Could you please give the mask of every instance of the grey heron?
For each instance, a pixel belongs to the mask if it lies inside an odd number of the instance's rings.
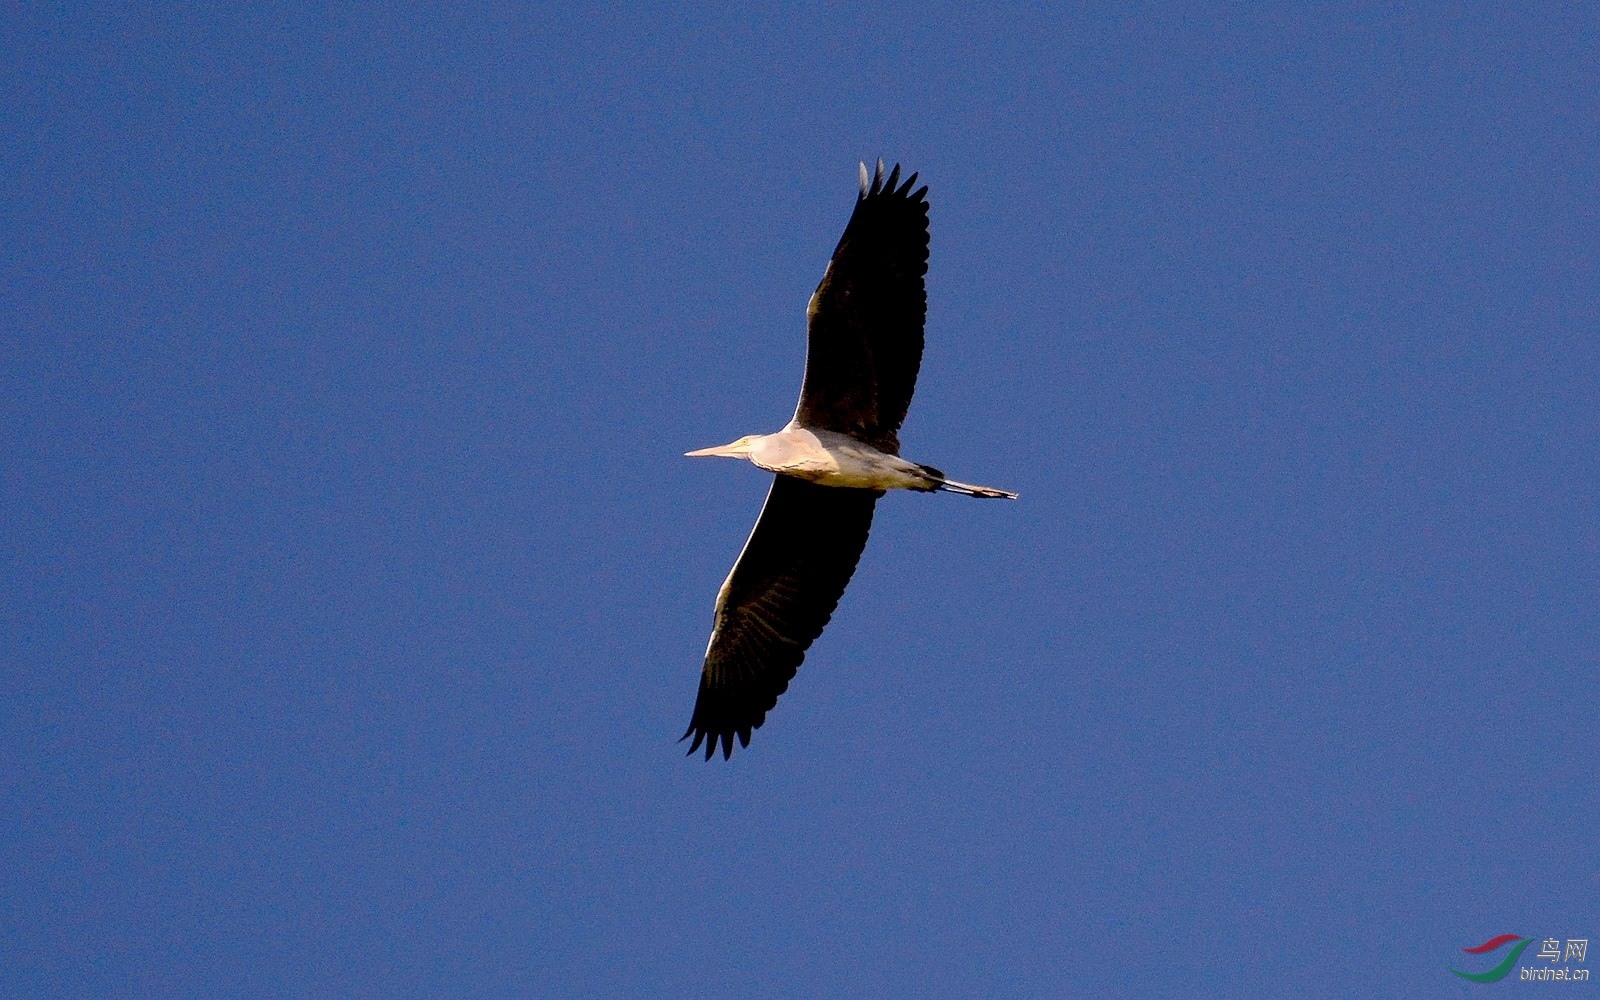
[[[746,436],[726,445],[687,452],[689,457],[718,456],[746,459],[776,475],[755,527],[718,595],[696,703],[684,740],[692,735],[691,756],[704,744],[708,761],[720,743],[724,758],[730,758],[735,735],[744,748],[794,676],[806,652],[828,622],[863,552],[877,501],[887,490],[946,491],[975,497],[1016,499],[1015,493],[950,480],[937,469],[900,458],[897,434],[912,397],[923,350],[929,244],[927,186],[914,190],[916,173],[901,183],[898,164],[885,179],[881,159],[870,181],[865,163],[860,165],[860,192],[852,215],[807,310],[808,347],[803,386],[793,419],[778,433]]]

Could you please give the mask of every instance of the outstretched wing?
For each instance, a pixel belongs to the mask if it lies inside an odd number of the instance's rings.
[[[881,159],[869,184],[865,164],[861,168],[861,191],[852,216],[808,308],[808,348],[805,376],[795,419],[802,426],[836,431],[864,441],[885,452],[898,454],[898,431],[911,401],[923,351],[926,298],[924,281],[929,257],[927,186],[912,190],[918,176],[914,173],[901,185],[898,164],[885,180]]]
[[[879,491],[822,486],[786,475],[777,475],[758,521],[717,597],[713,631],[706,654],[697,700],[685,739],[692,735],[691,755],[704,743],[708,761],[720,742],[724,758],[730,757],[735,734],[743,747],[785,690],[809,648],[831,617],[864,549]]]

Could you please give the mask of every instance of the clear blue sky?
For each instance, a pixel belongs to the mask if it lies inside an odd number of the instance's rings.
[[[1600,16],[1590,4],[1119,6],[1115,14],[875,3],[678,13],[550,4],[145,11],[12,5],[0,29],[0,994],[8,996],[1468,996],[1485,989],[1446,972],[1494,964],[1459,950],[1498,935],[1600,939],[1600,754]],[[681,453],[783,425],[804,361],[803,309],[854,202],[857,161],[880,156],[922,173],[933,209],[928,347],[904,451],[958,478],[1020,490],[1014,505],[921,494],[889,496],[840,612],[747,752],[709,764],[681,756],[715,592],[758,512],[767,474]]]

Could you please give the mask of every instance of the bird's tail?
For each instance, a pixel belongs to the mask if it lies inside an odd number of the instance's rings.
[[[963,483],[946,478],[942,472],[930,466],[921,466],[922,471],[931,477],[931,490],[952,492],[958,494],[982,498],[995,498],[1018,499],[1018,493]]]

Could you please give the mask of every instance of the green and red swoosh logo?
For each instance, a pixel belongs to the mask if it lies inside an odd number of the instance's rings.
[[[1451,971],[1465,979],[1482,983],[1493,983],[1505,978],[1523,951],[1532,941],[1515,934],[1503,934],[1492,938],[1477,947],[1462,948],[1464,952],[1471,954],[1484,954],[1492,952],[1513,941],[1520,941],[1511,950],[1500,964],[1485,972],[1479,973],[1466,973],[1452,968]]]

